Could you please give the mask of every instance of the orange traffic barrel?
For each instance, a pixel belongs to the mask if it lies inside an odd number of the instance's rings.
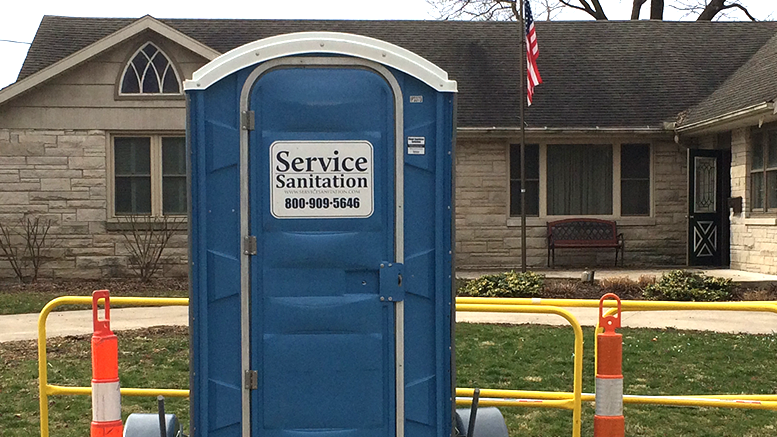
[[[108,290],[93,291],[93,322],[94,330],[91,343],[92,353],[92,410],[91,437],[122,437],[122,432],[120,388],[118,373],[118,343],[116,335],[110,330],[110,299]],[[98,307],[100,300],[104,300],[104,318],[99,318]]]
[[[625,422],[623,414],[623,386],[622,363],[622,335],[614,331],[621,326],[621,301],[617,295],[609,293],[600,298],[599,309],[599,325],[604,328],[604,332],[597,334],[597,358],[594,425],[594,437],[625,437]],[[617,301],[617,313],[610,316],[604,317],[604,301],[610,298]]]

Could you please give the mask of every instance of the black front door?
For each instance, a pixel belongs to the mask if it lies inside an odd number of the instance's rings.
[[[689,154],[689,266],[720,266],[728,262],[728,225],[727,214],[728,210],[726,202],[728,189],[728,167],[726,163],[727,150],[702,150],[690,149]]]

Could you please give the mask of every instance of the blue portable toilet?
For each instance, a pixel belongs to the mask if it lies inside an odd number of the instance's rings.
[[[275,36],[236,48],[199,69],[185,85],[188,105],[187,129],[191,196],[190,218],[191,434],[198,437],[447,437],[452,434],[453,395],[452,177],[456,83],[442,70],[416,54],[386,42],[353,34],[313,32]]]

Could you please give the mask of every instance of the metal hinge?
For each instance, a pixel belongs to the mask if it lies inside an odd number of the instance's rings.
[[[258,389],[258,375],[257,371],[253,370],[247,370],[245,373],[245,389],[254,390]]]
[[[248,110],[250,111],[245,111],[241,112],[241,128],[244,130],[254,130],[255,116],[254,111]]]
[[[245,236],[243,243],[243,255],[257,255],[257,241],[255,236]]]

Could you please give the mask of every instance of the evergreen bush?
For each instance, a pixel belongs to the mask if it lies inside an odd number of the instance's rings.
[[[517,273],[513,271],[491,275],[485,275],[467,282],[458,290],[458,296],[479,297],[520,297],[524,298],[541,296],[544,284],[544,276],[533,272]]]
[[[733,300],[734,288],[731,279],[709,277],[702,274],[681,270],[676,270],[663,275],[655,284],[651,284],[645,287],[643,294],[647,299],[674,301],[699,301],[704,302]]]

